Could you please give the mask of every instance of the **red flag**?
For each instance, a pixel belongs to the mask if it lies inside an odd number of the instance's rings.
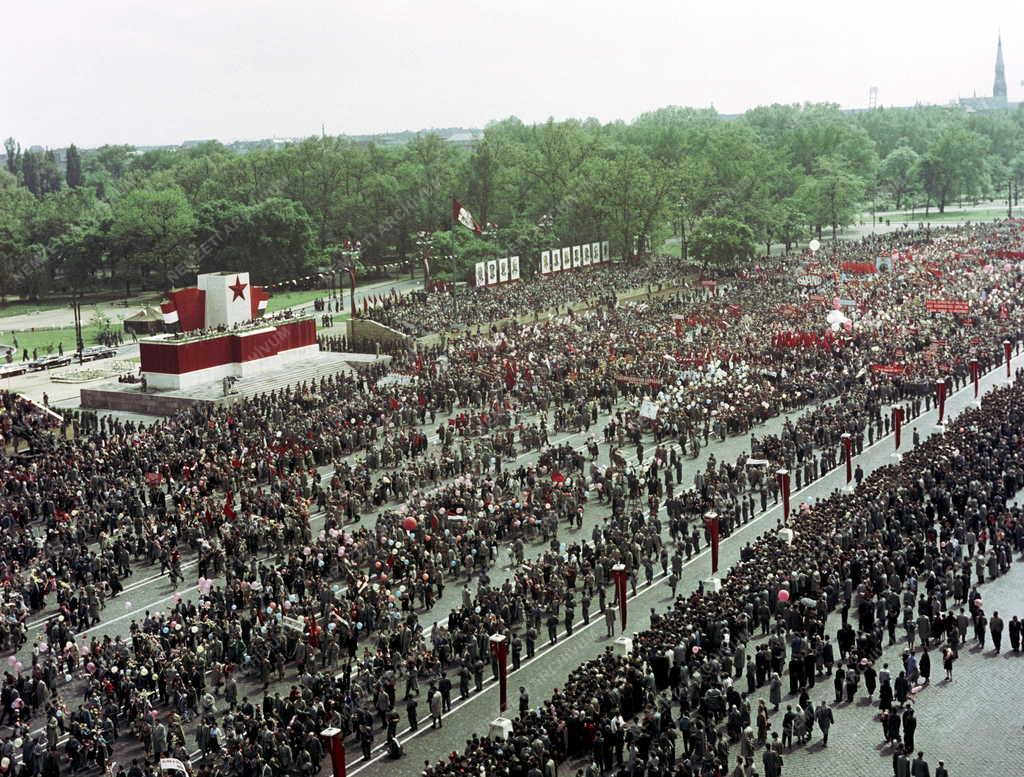
[[[191,287],[168,293],[170,300],[179,317],[178,323],[181,331],[186,332],[201,329],[205,326],[205,296],[206,292],[195,287]]]
[[[270,295],[263,287],[253,285],[250,297],[251,313],[251,318],[255,319],[260,317],[265,313]]]
[[[711,548],[712,574],[717,573],[719,557],[719,519],[716,517],[705,519],[705,524],[710,536]]]
[[[452,219],[453,223],[457,222],[467,228],[479,234],[483,231],[472,215],[457,199],[452,198]]]
[[[167,325],[176,325],[179,321],[179,316],[175,305],[173,301],[164,302],[160,306],[164,324]]]
[[[231,520],[235,519],[236,515],[233,505],[234,498],[233,497],[233,492],[229,490],[226,494],[225,503],[223,509],[223,515]]]

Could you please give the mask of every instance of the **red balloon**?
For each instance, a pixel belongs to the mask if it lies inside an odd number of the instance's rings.
[[[406,531],[413,531],[418,527],[417,521],[414,517],[410,516],[404,518],[402,523],[403,527]]]
[[[790,598],[790,594],[788,590],[782,589],[778,593],[778,601],[783,602],[787,602]]]

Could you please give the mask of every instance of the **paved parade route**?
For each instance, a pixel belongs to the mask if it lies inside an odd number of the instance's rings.
[[[1020,725],[1013,715],[1000,715],[994,726],[984,715],[974,715],[960,708],[961,697],[970,695],[970,677],[975,674],[989,677],[985,687],[1020,687],[1020,668],[1009,655],[987,662],[973,652],[957,666],[964,668],[965,683],[926,690],[920,697],[925,704],[918,717],[934,716],[920,727],[922,747],[947,753],[956,751],[948,745],[949,728],[955,729],[954,740],[967,746],[961,766],[982,755],[987,763],[1000,763],[1000,756],[992,751],[993,731],[1019,736]],[[350,751],[348,775],[416,774],[425,760],[435,761],[449,751],[458,750],[472,735],[487,736],[487,721],[497,716],[497,684],[489,675],[484,691],[454,703],[439,732],[425,725],[416,733],[403,726],[401,740],[408,757],[397,763],[388,760],[380,749],[368,763]],[[574,668],[614,645],[599,614],[588,625],[579,620],[571,636],[562,636],[556,645],[545,644],[532,661],[524,661],[518,672],[509,672],[509,696],[514,716],[519,686],[526,688],[534,705],[550,697]],[[861,702],[855,711],[836,711],[837,722],[827,758],[830,765],[866,770],[849,774],[883,774],[888,765],[876,750],[879,727]],[[628,633],[650,628],[652,610],[661,613],[673,600],[665,575],[659,573],[653,585],[639,584],[636,596],[630,596]],[[741,547],[760,533],[777,530],[782,518],[780,505],[774,505],[721,541],[720,568],[725,570],[738,561]],[[986,598],[991,596],[1008,618],[1013,611],[1024,615],[1024,568],[1018,563],[1011,573],[985,589]],[[817,499],[845,486],[845,467],[839,467],[792,495],[794,506]],[[892,433],[881,438],[854,459],[867,473],[896,461]],[[679,584],[679,594],[695,590],[710,573],[709,551],[706,547],[686,563]],[[917,428],[922,440],[944,429],[936,425],[938,411],[935,407],[904,427],[903,450]],[[969,384],[946,399],[947,429],[964,409],[978,405]],[[815,745],[793,755],[794,771],[785,774],[821,775],[822,758],[810,756],[820,748]],[[1007,383],[1003,365],[980,378],[981,392]],[[833,635],[840,621],[834,612],[827,625]],[[941,661],[936,657],[932,676],[941,679]],[[831,683],[817,686],[831,702]],[[989,706],[978,696],[967,710]],[[899,653],[895,647],[885,655],[896,665]],[[1023,363],[1020,355],[1012,360],[1015,369]],[[947,727],[946,720],[959,724]]]

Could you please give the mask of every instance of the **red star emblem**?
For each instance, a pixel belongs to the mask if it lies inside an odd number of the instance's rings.
[[[231,289],[234,295],[232,301],[239,299],[245,299],[244,292],[245,289],[248,284],[240,282],[240,277],[236,275],[235,283],[227,288]]]

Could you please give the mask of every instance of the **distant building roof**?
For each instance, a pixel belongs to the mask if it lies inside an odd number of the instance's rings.
[[[1005,97],[983,96],[977,97],[961,98],[957,101],[967,112],[974,113],[978,113],[1009,110],[1015,107],[1017,103],[1009,103]]]
[[[470,142],[478,140],[483,137],[483,132],[479,130],[466,130],[452,133],[445,138],[448,142]]]

